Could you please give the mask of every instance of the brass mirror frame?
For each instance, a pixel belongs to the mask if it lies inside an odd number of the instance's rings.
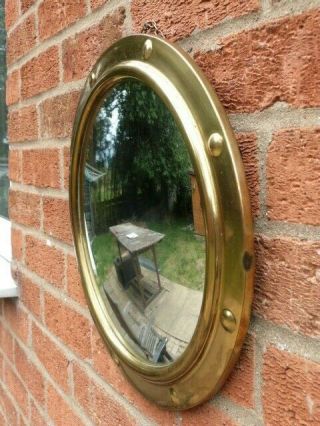
[[[132,383],[148,398],[169,409],[186,409],[204,402],[220,389],[236,362],[249,324],[253,287],[254,263],[252,222],[248,192],[240,153],[227,117],[214,91],[193,61],[180,49],[159,38],[143,35],[136,35],[124,38],[112,45],[100,58],[93,68],[86,82],[78,107],[74,124],[71,151],[70,196],[70,210],[74,238],[85,294],[95,323],[114,359]],[[109,308],[102,299],[96,284],[90,250],[88,246],[83,202],[84,162],[87,133],[94,119],[95,112],[108,91],[126,78],[135,78],[145,83],[159,95],[173,115],[187,145],[199,187],[206,231],[206,271],[203,301],[196,330],[190,343],[183,354],[171,364],[156,365],[141,358],[130,347],[112,321]]]

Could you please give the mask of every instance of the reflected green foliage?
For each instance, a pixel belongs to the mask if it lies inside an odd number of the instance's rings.
[[[88,160],[100,170],[108,170],[109,187],[112,192],[104,191],[104,200],[120,196],[134,205],[138,199],[148,203],[150,208],[154,207],[162,212],[172,212],[180,214],[189,208],[191,193],[188,173],[191,167],[189,157],[184,143],[172,115],[161,100],[149,87],[135,80],[129,80],[112,90],[97,115],[93,133],[93,146],[91,152],[92,158]]]

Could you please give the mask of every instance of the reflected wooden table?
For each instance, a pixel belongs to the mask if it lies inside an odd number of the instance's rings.
[[[109,229],[116,239],[118,246],[120,259],[122,260],[121,246],[132,256],[136,258],[140,254],[150,249],[152,251],[155,268],[157,276],[157,280],[160,292],[161,287],[159,271],[155,249],[155,245],[161,241],[166,235],[145,228],[134,225],[128,222],[123,224],[112,226]],[[143,289],[139,288],[144,302],[144,296]]]

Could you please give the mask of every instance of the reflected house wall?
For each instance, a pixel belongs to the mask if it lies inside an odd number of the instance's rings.
[[[283,0],[270,2],[254,0],[209,2],[124,0],[120,2],[99,0],[55,1],[41,0],[11,0],[6,2],[7,64],[8,137],[10,144],[10,215],[13,225],[13,272],[21,288],[21,299],[1,301],[0,331],[0,424],[16,425],[55,424],[83,424],[106,425],[157,424],[162,425],[223,424],[320,424],[319,305],[320,236],[319,193],[320,170],[319,115],[320,102],[318,60],[320,8],[317,2]],[[177,414],[158,409],[138,394],[124,378],[104,347],[91,318],[85,301],[75,260],[68,213],[68,183],[70,138],[74,112],[85,77],[102,51],[121,36],[153,29],[152,20],[168,40],[178,43],[192,55],[216,89],[234,127],[246,170],[256,227],[257,272],[252,324],[238,364],[217,398],[195,410]]]

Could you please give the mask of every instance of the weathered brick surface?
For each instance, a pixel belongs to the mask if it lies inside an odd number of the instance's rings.
[[[19,182],[21,181],[22,172],[22,168],[21,151],[19,150],[12,150],[12,148],[9,152],[8,167],[9,180]]]
[[[24,150],[22,160],[22,177],[23,183],[40,187],[60,188],[61,184],[61,176],[59,150],[57,149],[31,149],[29,150]]]
[[[28,339],[29,329],[28,331],[29,324],[28,317],[26,313],[22,309],[20,304],[15,300],[8,299],[4,301],[4,316],[8,324],[10,324],[10,328],[16,336],[18,336],[23,342],[27,343]]]
[[[38,120],[37,111],[35,106],[28,106],[15,111],[9,113],[8,120],[8,138],[10,143],[18,142],[22,142],[36,140],[38,137]]]
[[[2,386],[0,389],[0,397],[1,407],[3,407],[3,410],[6,416],[6,418],[8,422],[8,424],[13,425],[17,425],[18,423],[18,414],[11,400],[8,395],[8,393]]]
[[[5,18],[6,26],[7,30],[11,28],[18,18],[19,16],[19,0],[5,0]]]
[[[0,338],[1,350],[11,362],[14,362],[14,346],[12,334],[6,329],[1,325],[0,326]],[[2,371],[1,369],[1,375],[2,373],[3,369]]]
[[[87,306],[87,304],[81,282],[81,278],[80,276],[76,259],[74,256],[69,255],[67,258],[67,289],[68,295],[83,306]]]
[[[66,40],[63,44],[63,55],[64,81],[68,81],[77,80],[87,76],[88,71],[90,70],[102,52],[122,35],[122,27],[125,16],[125,12],[124,8],[120,8],[111,15],[106,17],[102,22]]]
[[[209,28],[214,26],[224,20],[244,15],[258,10],[260,6],[258,0],[249,0],[245,2],[233,0],[212,0],[208,1],[190,0],[174,2],[170,0],[150,0],[146,2],[145,0],[132,0],[131,12],[133,17],[134,31],[140,33],[143,29],[144,23],[152,21],[156,22],[158,28],[161,30],[165,37],[172,41],[188,36],[196,30]]]
[[[48,197],[43,197],[43,222],[44,230],[47,234],[70,244],[72,241],[72,236],[70,219],[69,208],[69,202],[66,200],[56,198]]]
[[[59,338],[61,339],[64,344],[70,347],[70,349],[81,357],[85,359],[91,358],[91,350],[90,343],[91,327],[88,319],[71,308],[62,301],[47,293],[45,296],[45,319],[46,325],[51,332]]]
[[[54,46],[48,49],[22,66],[21,71],[21,94],[22,98],[29,98],[57,86],[59,79],[59,62],[58,47]]]
[[[41,122],[41,138],[63,138],[71,136],[72,128],[76,109],[78,104],[79,96],[79,92],[75,91],[70,93],[45,100],[40,106]]]
[[[32,399],[30,402],[30,424],[33,426],[43,426],[49,423],[48,422],[44,417],[43,417],[38,408],[33,401]]]
[[[7,105],[11,105],[16,103],[19,101],[20,97],[20,72],[21,71],[17,70],[9,74],[6,81],[6,101]]]
[[[285,130],[275,133],[271,144],[268,151],[267,168],[267,196],[268,216],[270,219],[315,225],[320,225],[320,193],[319,189],[320,175],[320,128],[315,129],[293,129]]]
[[[68,371],[69,361],[62,351],[58,349],[56,345],[47,335],[42,332],[40,328],[33,323],[32,330],[32,337],[33,347],[34,351],[41,362],[50,375],[57,384],[67,393],[69,392],[69,388],[68,379],[69,376]]]
[[[30,270],[54,285],[60,288],[64,286],[64,269],[65,257],[62,251],[54,247],[48,242],[41,241],[31,236],[26,236],[25,245],[25,264]]]
[[[65,147],[63,153],[64,171],[64,188],[67,189],[69,188],[69,184],[70,168],[70,151],[69,147]]]
[[[259,212],[259,196],[260,188],[258,170],[257,139],[255,133],[238,133],[236,137],[239,147],[244,165],[245,173],[250,197],[252,212],[253,216],[258,216]]]
[[[320,92],[318,88],[320,81],[320,72],[317,59],[319,53],[320,37],[320,8],[294,17],[290,17],[266,24],[256,29],[246,31],[226,38],[220,41],[221,48],[216,51],[199,54],[196,59],[199,65],[203,70],[215,88],[224,106],[231,112],[251,112],[264,109],[278,101],[286,102],[295,107],[314,107],[320,105]]]
[[[86,14],[86,7],[85,0],[43,0],[38,9],[39,29],[39,35],[42,40],[52,36]]]
[[[28,226],[35,228],[40,228],[40,196],[19,191],[10,191],[9,196],[9,203],[10,219],[15,222]]]
[[[20,0],[20,2],[21,12],[24,13],[34,4],[36,0]]]
[[[39,286],[31,280],[24,275],[23,274],[19,274],[20,296],[20,300],[29,311],[36,317],[40,319],[41,317],[41,309],[40,290]]]
[[[15,362],[17,370],[25,385],[28,390],[39,404],[43,406],[45,401],[45,381],[42,375],[30,359],[27,354],[18,343],[15,347]]]
[[[91,6],[92,10],[96,9],[96,8],[100,7],[105,4],[105,3],[110,0],[91,0]]]
[[[50,385],[48,389],[48,412],[49,416],[53,419],[55,426],[65,426],[66,424],[71,425],[77,425],[81,426],[85,424],[81,420],[75,413],[71,406],[64,400],[54,388]]]
[[[254,348],[255,342],[253,336],[248,335],[241,351],[240,357],[236,365],[224,386],[222,389],[222,394],[234,401],[236,404],[250,408],[254,408],[254,352],[255,352]]]
[[[5,374],[4,375],[4,381],[8,388],[10,392],[14,397],[20,408],[26,416],[28,412],[28,395],[27,391],[25,387],[19,378],[9,365],[6,362],[4,369]]]
[[[186,411],[181,414],[181,424],[184,426],[206,426],[209,424],[223,426],[236,426],[238,423],[232,419],[220,410],[214,407],[207,403],[199,407]]]
[[[261,236],[256,240],[256,249],[257,263],[254,308],[256,314],[275,323],[289,327],[294,331],[312,336],[320,336],[320,312],[319,308],[320,286],[319,278],[320,260],[320,242],[304,241],[288,238],[277,238],[273,239]]]
[[[282,351],[270,346],[264,356],[263,375],[263,403],[264,415],[266,424],[293,425],[316,425],[320,423],[320,390],[318,385],[320,380],[320,364],[312,362],[284,351]]]
[[[12,254],[13,258],[18,260],[22,260],[23,254],[23,236],[22,231],[18,230],[19,229],[12,228],[11,235],[12,250]]]
[[[7,40],[7,63],[10,65],[24,55],[36,45],[36,39],[35,18],[34,14],[30,15],[20,24],[13,30]]]

